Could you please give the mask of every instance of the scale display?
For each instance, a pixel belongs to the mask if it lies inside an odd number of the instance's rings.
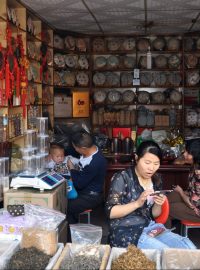
[[[52,186],[54,186],[56,182],[48,176],[44,176],[46,177],[44,177],[40,179],[49,185]]]
[[[23,173],[18,174],[16,178],[15,176],[11,181],[11,182],[10,186],[14,188],[15,189],[22,187],[31,187],[40,189],[42,191],[46,189],[52,189],[59,185],[66,180],[62,175],[58,174],[54,171],[49,171],[51,172],[45,172],[41,174],[35,176],[33,175],[27,175]]]

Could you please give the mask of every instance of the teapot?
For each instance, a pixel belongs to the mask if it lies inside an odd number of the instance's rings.
[[[111,152],[117,154],[122,152],[122,141],[121,139],[117,137],[113,137],[111,140]]]
[[[130,137],[125,137],[122,142],[122,152],[125,154],[131,154],[133,151],[134,142],[133,141]]]

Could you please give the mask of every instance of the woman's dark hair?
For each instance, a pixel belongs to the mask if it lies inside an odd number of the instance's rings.
[[[78,131],[80,132],[75,132],[71,137],[71,141],[75,146],[80,147],[88,148],[92,147],[94,143],[93,136],[85,131]]]
[[[186,145],[185,148],[187,152],[191,155],[192,155],[193,159],[193,162],[196,164],[200,164],[200,138],[195,138],[197,139],[193,139],[186,141]]]
[[[161,162],[162,158],[162,152],[160,148],[157,143],[156,143],[153,141],[145,141],[141,143],[137,149],[136,153],[138,157],[138,160],[143,157],[146,153],[150,153],[153,154],[158,157]]]

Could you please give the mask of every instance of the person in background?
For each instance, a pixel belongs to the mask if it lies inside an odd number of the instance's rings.
[[[185,164],[192,165],[193,163],[193,158],[195,158],[195,159],[199,157],[200,159],[200,138],[196,138],[194,139],[186,140],[185,146],[185,150],[181,156],[176,159],[175,158],[174,164],[179,164],[183,165]]]
[[[75,158],[70,155],[65,156],[65,152],[64,148],[61,144],[57,143],[51,143],[50,146],[49,161],[46,167],[48,169],[52,169],[56,172],[64,176],[67,180],[67,195],[68,199],[73,199],[77,197],[77,193],[73,185],[73,181],[72,183],[71,178],[70,172],[67,165],[67,161],[70,160],[75,167],[78,168],[79,159]]]
[[[168,199],[170,204],[170,212],[168,220],[166,224],[167,227],[171,227],[172,219],[181,220],[185,219],[194,222],[200,222],[200,138],[197,139],[194,139],[189,141],[186,145],[186,150],[184,153],[185,160],[192,165],[191,170],[188,177],[188,187],[186,191],[185,191],[178,185],[174,187],[174,191],[168,195]]]
[[[159,147],[154,141],[145,141],[140,144],[136,153],[136,165],[132,168],[126,170],[115,174],[112,179],[109,193],[106,205],[106,210],[110,225],[110,245],[117,247],[126,247],[130,244],[137,245],[138,248],[145,249],[181,248],[186,249],[194,249],[196,248],[190,240],[172,232],[165,228],[164,224],[155,223],[154,219],[161,214],[161,207],[167,197],[163,194],[155,194],[154,191],[161,190],[162,184],[162,180],[160,175],[156,173],[160,166],[162,155],[161,149]],[[153,235],[155,231],[161,233],[157,235]]]
[[[78,197],[74,200],[70,200],[68,203],[67,218],[69,224],[73,224],[78,222],[78,218],[80,213],[88,209],[94,209],[103,202],[103,190],[107,167],[107,162],[105,158],[101,152],[98,148],[94,143],[93,138],[91,134],[85,131],[79,131],[74,134],[71,138],[72,144],[75,149],[81,156],[79,161],[79,165],[80,169],[78,171],[69,158],[67,163],[71,176],[74,186],[78,193]]]

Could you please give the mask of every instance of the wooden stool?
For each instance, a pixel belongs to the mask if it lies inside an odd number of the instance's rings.
[[[181,234],[186,237],[188,237],[188,229],[196,228],[200,228],[200,222],[194,222],[187,220],[181,220]]]
[[[80,224],[80,219],[81,215],[87,215],[87,223],[90,224],[91,219],[91,215],[90,214],[92,211],[92,209],[88,209],[79,214],[79,222]]]

